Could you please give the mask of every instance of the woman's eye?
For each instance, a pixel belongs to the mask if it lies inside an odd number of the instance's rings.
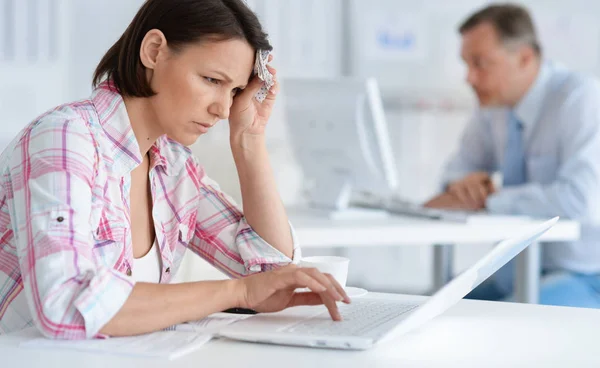
[[[218,85],[220,82],[220,80],[214,78],[208,77],[204,77],[209,83],[216,84]]]

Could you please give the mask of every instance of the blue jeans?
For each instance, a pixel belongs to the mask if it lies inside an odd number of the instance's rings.
[[[542,272],[542,278],[540,284],[540,296],[539,303],[546,305],[564,306],[590,308],[600,308],[600,274],[582,274],[564,271],[558,272]],[[514,273],[514,261],[511,261],[467,295],[465,298],[472,299],[500,301],[512,301]]]

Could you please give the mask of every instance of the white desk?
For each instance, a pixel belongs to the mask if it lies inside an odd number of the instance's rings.
[[[142,367],[146,368],[191,367],[260,367],[264,368],[305,367],[480,367],[600,367],[597,342],[600,323],[600,310],[555,307],[521,304],[463,300],[448,311],[416,331],[373,349],[359,352],[327,350],[254,344],[224,340],[216,340],[190,354],[173,361],[131,358],[97,355],[76,352],[20,349],[18,345],[22,338],[10,336],[0,337],[0,356],[3,367],[52,368],[74,368],[78,367],[119,368]],[[395,295],[401,299],[407,296]]]
[[[312,247],[360,247],[385,245],[390,246],[414,246],[435,245],[433,270],[434,290],[438,289],[450,281],[453,275],[452,269],[454,244],[492,244],[519,232],[525,227],[541,223],[521,217],[495,216],[477,216],[465,223],[420,219],[396,216],[380,219],[353,219],[335,220],[322,216],[316,216],[308,211],[288,209],[288,214],[303,248]],[[515,297],[518,302],[537,303],[539,291],[540,251],[538,244],[533,244],[520,254],[516,260]],[[577,222],[561,220],[541,238],[541,242],[569,241],[578,240],[580,236],[580,227]]]

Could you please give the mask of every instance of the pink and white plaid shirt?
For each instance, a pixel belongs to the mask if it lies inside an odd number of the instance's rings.
[[[134,272],[130,225],[130,207],[131,171],[143,161],[122,98],[105,82],[96,89],[90,99],[61,106],[43,115],[23,130],[0,157],[0,335],[34,325],[47,337],[69,339],[91,338],[98,336],[100,330],[120,309],[128,297],[135,283],[131,277]],[[176,272],[187,248],[233,277],[271,269],[293,261],[267,243],[254,232],[232,200],[219,190],[218,186],[206,176],[189,149],[163,136],[150,149],[150,179],[153,202],[153,218],[162,261],[161,283],[168,283]],[[294,259],[301,255],[294,239]]]

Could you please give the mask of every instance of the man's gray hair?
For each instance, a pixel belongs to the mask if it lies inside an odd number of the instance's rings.
[[[463,34],[481,24],[488,23],[494,27],[504,45],[508,47],[527,45],[534,49],[537,55],[541,55],[541,48],[532,19],[528,11],[524,7],[513,4],[495,4],[486,7],[476,12],[463,22],[459,28],[459,32]]]

